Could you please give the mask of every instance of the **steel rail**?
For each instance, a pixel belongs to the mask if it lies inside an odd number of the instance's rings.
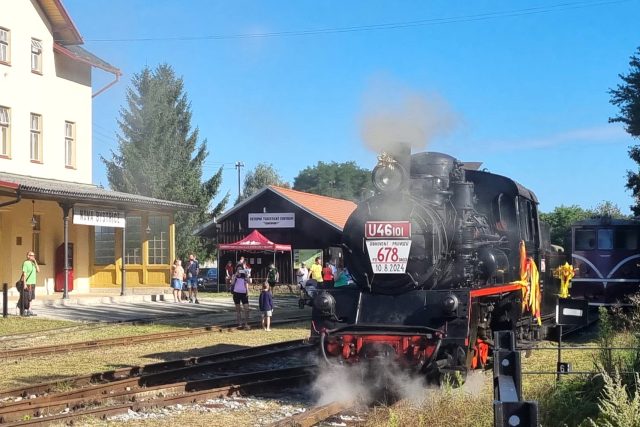
[[[138,379],[142,377],[148,377],[152,374],[165,373],[184,368],[202,365],[210,365],[227,361],[239,361],[258,356],[273,355],[283,352],[291,352],[297,349],[314,348],[303,339],[283,342],[216,353],[195,357],[131,367],[56,380],[0,392],[0,398],[15,397],[27,397],[33,395],[56,392],[56,388],[81,387],[99,383],[112,383],[133,378]],[[0,403],[0,410],[11,403]],[[61,391],[55,395],[62,395]]]
[[[269,427],[311,427],[331,417],[354,407],[354,401],[348,401],[346,402],[334,402],[324,405],[313,407],[306,411],[280,420],[269,425]]]
[[[193,403],[213,398],[227,397],[238,393],[249,394],[255,394],[276,388],[280,389],[284,386],[298,385],[307,383],[311,380],[310,365],[305,367],[291,368],[263,372],[261,375],[270,377],[261,379],[252,378],[246,374],[220,379],[232,383],[224,386],[204,388],[197,391],[189,391],[188,387],[195,385],[187,382],[173,385],[170,387],[155,387],[155,393],[174,392],[172,396],[148,396],[154,391],[150,390],[119,396],[120,399],[127,398],[132,399],[128,403],[105,407],[76,410],[70,409],[68,413],[46,416],[38,414],[27,420],[17,418],[30,415],[24,413],[14,413],[12,419],[16,419],[2,426],[42,426],[54,423],[68,423],[76,419],[89,416],[103,418],[127,413],[129,410],[138,411],[150,408],[170,406],[180,403]],[[216,384],[205,381],[194,382],[198,383],[197,388]],[[52,410],[66,409],[67,407],[51,406]],[[145,396],[148,400],[142,400]],[[99,403],[104,403],[104,399]]]
[[[0,359],[5,359],[23,357],[32,357],[58,353],[66,353],[76,351],[86,350],[116,345],[129,345],[162,340],[182,338],[216,332],[234,331],[237,327],[229,325],[234,322],[225,322],[219,325],[213,325],[195,328],[186,328],[178,331],[162,332],[151,334],[129,336],[64,344],[59,345],[13,349],[0,351]],[[310,315],[306,314],[307,315],[275,320],[271,323],[275,325],[293,323],[308,319]],[[253,322],[251,326],[258,326],[258,322]]]

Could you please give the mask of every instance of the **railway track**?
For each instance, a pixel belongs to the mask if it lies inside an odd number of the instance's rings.
[[[64,344],[47,346],[21,348],[5,350],[0,350],[0,359],[32,357],[60,353],[65,353],[118,345],[130,345],[148,342],[186,337],[207,334],[214,332],[220,332],[236,330],[235,322],[228,321],[220,324],[194,328],[187,328],[176,331],[162,332],[150,334],[129,336]],[[278,325],[300,322],[309,319],[309,314],[297,316],[291,316],[283,319],[273,320],[271,324]],[[259,322],[251,322],[249,326],[256,327],[260,327]]]
[[[165,362],[79,377],[2,392],[0,398],[4,398],[4,402],[0,403],[0,425],[41,425],[45,423],[65,421],[87,415],[104,417],[152,407],[165,406],[224,396],[240,392],[254,393],[267,388],[290,386],[307,382],[311,379],[314,367],[307,357],[314,347],[301,340],[215,354],[195,358]],[[56,391],[56,387],[63,383],[68,391]]]

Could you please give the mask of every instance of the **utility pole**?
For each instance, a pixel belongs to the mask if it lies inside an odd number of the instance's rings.
[[[245,166],[243,162],[238,161],[238,162],[235,163],[235,167],[238,171],[238,199],[240,199],[241,193],[241,168]]]

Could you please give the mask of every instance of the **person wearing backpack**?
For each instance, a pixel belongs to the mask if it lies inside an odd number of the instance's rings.
[[[40,271],[39,266],[35,258],[35,253],[32,251],[28,251],[27,258],[22,265],[22,273],[19,281],[22,285],[22,289],[18,288],[20,292],[19,299],[17,305],[21,316],[37,316],[31,311],[30,306],[31,302],[34,298],[37,275]]]
[[[267,276],[267,282],[271,288],[279,281],[279,274],[277,269],[273,263],[271,263],[269,267],[269,270]]]

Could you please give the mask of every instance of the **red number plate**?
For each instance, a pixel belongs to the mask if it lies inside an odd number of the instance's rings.
[[[369,221],[365,223],[365,238],[370,239],[387,239],[391,238],[396,239],[409,239],[411,236],[411,223],[408,221]]]

